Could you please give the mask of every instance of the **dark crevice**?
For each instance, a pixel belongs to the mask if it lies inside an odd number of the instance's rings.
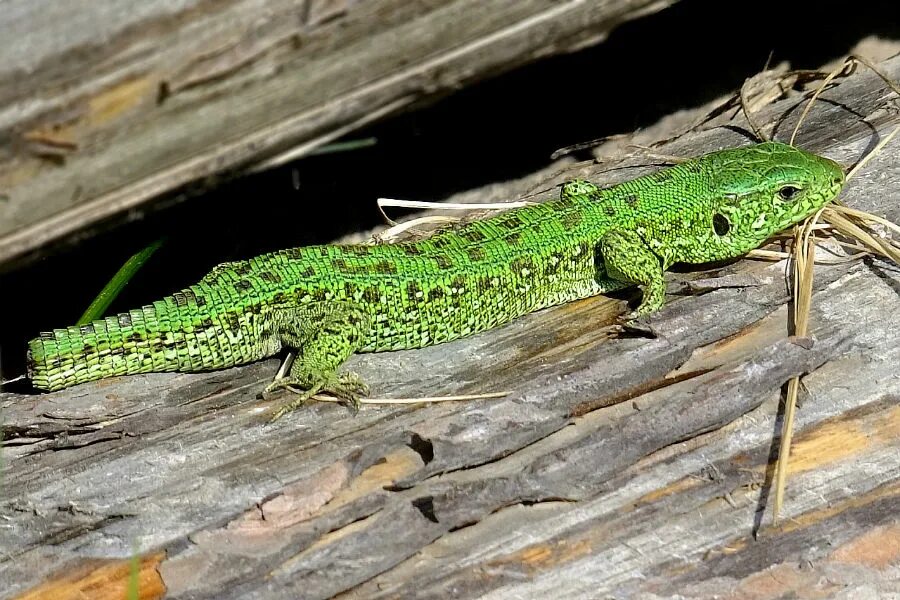
[[[561,497],[548,496],[537,499],[522,500],[518,503],[524,506],[529,507],[542,504],[556,504],[561,503],[574,504],[579,502],[580,500],[576,499]]]
[[[34,543],[34,547],[42,547],[55,546],[74,539],[81,537],[90,532],[101,530],[108,525],[122,520],[131,515],[123,514],[116,514],[107,516],[93,522],[80,524],[69,527],[47,534]]]
[[[591,412],[630,400],[651,392],[694,378],[705,375],[714,369],[700,369],[680,374],[673,377],[664,377],[660,379],[650,381],[642,385],[629,388],[617,394],[582,403],[573,407],[569,415],[573,417],[581,417]]]
[[[426,496],[412,500],[412,504],[425,518],[434,523],[440,523],[435,513],[433,498],[432,496]]]
[[[474,520],[470,521],[466,521],[456,526],[449,528],[447,532],[448,534],[457,532],[464,529],[474,526],[480,523],[480,520]]]
[[[422,459],[424,464],[427,465],[434,459],[434,448],[431,441],[423,438],[414,432],[411,437],[410,441],[407,445],[413,450],[418,453]]]

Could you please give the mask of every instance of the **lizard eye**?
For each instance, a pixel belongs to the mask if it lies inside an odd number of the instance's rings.
[[[727,217],[726,217],[720,213],[713,214],[712,222],[714,231],[718,236],[724,236],[731,230],[731,224]]]
[[[778,195],[781,199],[785,201],[789,201],[793,199],[800,193],[801,189],[793,185],[785,185],[778,190]]]

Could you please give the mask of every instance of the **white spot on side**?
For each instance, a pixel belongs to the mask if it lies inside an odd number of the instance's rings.
[[[752,226],[753,229],[761,229],[765,225],[766,221],[766,213],[760,213],[760,214],[753,223]]]

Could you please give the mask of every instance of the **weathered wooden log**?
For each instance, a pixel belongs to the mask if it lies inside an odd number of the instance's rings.
[[[598,41],[621,22],[664,8],[676,0],[607,0],[598,2],[535,0],[507,2],[408,0],[230,0],[226,2],[203,0],[92,1],[7,0],[0,15],[0,67],[0,266],[37,250],[47,244],[207,178],[285,162],[350,131],[412,104],[544,56],[572,51]]]
[[[89,586],[115,594],[134,548],[142,554],[145,597],[195,598],[356,598],[657,597],[755,594],[759,598],[830,596],[859,585],[876,597],[896,590],[900,503],[900,378],[900,268],[876,258],[817,267],[810,339],[787,339],[785,265],[744,260],[703,275],[702,283],[678,284],[692,275],[674,274],[671,301],[651,322],[656,338],[615,335],[609,326],[624,300],[596,298],[536,313],[495,331],[424,350],[356,356],[349,365],[371,382],[378,396],[409,397],[509,390],[504,399],[408,406],[365,407],[356,417],[337,405],[315,404],[270,426],[261,422],[272,404],[256,396],[278,367],[275,360],[208,374],[155,374],[114,379],[38,396],[0,394],[4,435],[0,514],[0,597],[62,597]],[[850,165],[898,121],[897,101],[878,78],[863,71],[839,82],[812,111],[797,144]],[[806,374],[782,523],[772,527],[767,509],[780,388],[792,375]],[[851,205],[900,220],[900,157],[896,140],[847,186],[841,198]],[[652,170],[633,157],[612,165],[570,164],[551,177],[537,175],[503,185],[502,196],[551,197],[554,183],[577,176],[610,183]],[[656,148],[661,153],[687,156],[748,141],[730,128],[689,132]],[[776,125],[782,139],[799,114],[797,93],[760,112],[759,123]],[[900,79],[900,57],[882,64],[893,78]]]

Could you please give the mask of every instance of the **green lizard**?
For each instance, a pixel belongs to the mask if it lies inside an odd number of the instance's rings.
[[[315,393],[327,391],[355,403],[368,389],[354,373],[337,371],[352,353],[417,348],[445,342],[498,326],[532,311],[637,284],[643,287],[643,298],[634,315],[646,315],[662,307],[665,294],[664,271],[674,263],[701,263],[738,257],[763,244],[768,238],[815,212],[839,193],[846,177],[840,164],[775,141],[747,147],[718,151],[603,190],[581,180],[565,183],[557,200],[510,210],[491,218],[448,229],[418,242],[377,245],[323,245],[290,249],[217,266],[197,284],[147,306],[88,324],[45,332],[29,343],[28,372],[35,388],[54,390],[110,376],[161,371],[199,371],[228,367],[262,359],[288,347],[298,353],[288,376],[274,381],[263,393],[285,387],[301,393],[277,414],[292,410]]]

